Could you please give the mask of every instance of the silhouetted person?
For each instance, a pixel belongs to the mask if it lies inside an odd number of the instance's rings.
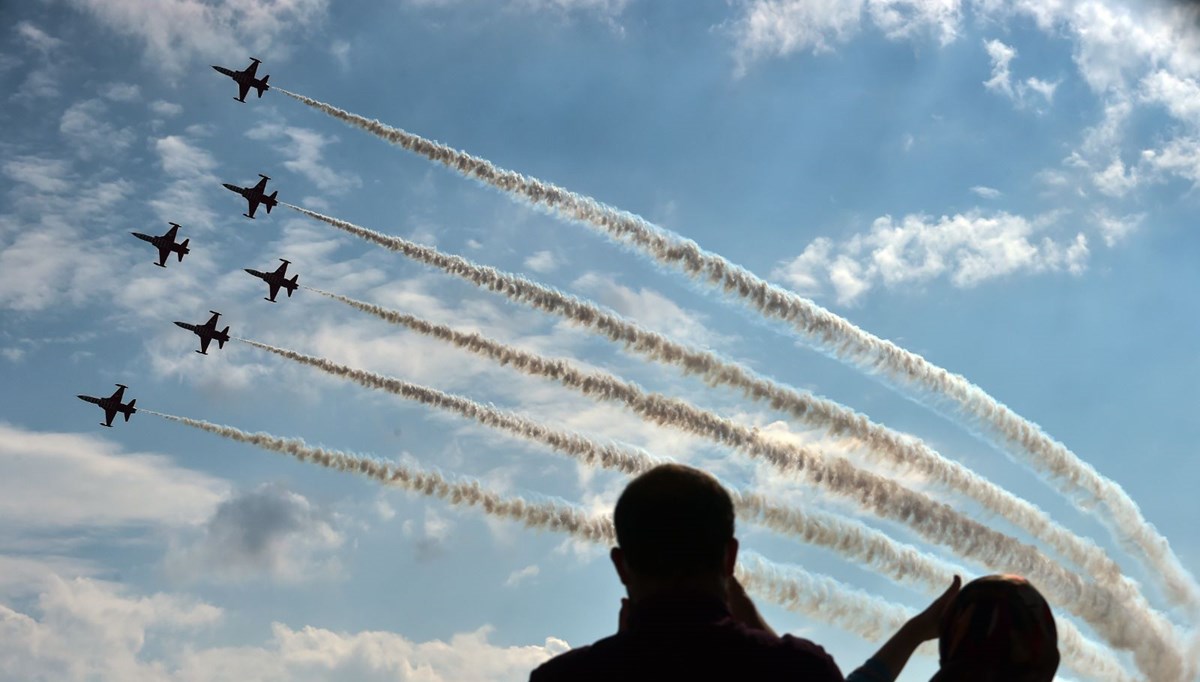
[[[532,671],[530,682],[614,680],[722,680],[810,682],[843,682],[843,677],[833,658],[815,643],[789,635],[777,636],[766,623],[733,575],[739,543],[734,536],[734,510],[730,497],[715,478],[699,470],[676,464],[658,466],[634,479],[620,496],[613,515],[618,547],[611,550],[611,560],[629,596],[622,603],[617,634],[560,655]],[[908,649],[909,638],[921,642],[936,637],[941,614],[952,595],[951,591],[911,622],[870,663],[886,673],[889,661],[903,657],[894,669],[898,672],[917,644]]]
[[[980,578],[964,586],[946,613],[939,639],[940,670],[933,678],[933,682],[1049,682],[1053,680],[1060,661],[1055,623],[1049,606],[1043,596],[1025,578],[1009,575],[994,575]]]

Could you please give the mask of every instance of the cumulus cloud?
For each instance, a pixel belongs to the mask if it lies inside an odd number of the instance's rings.
[[[893,40],[932,36],[942,44],[948,44],[957,37],[961,20],[961,2],[957,0],[755,0],[746,5],[743,14],[727,26],[735,42],[734,55],[741,73],[752,63],[765,58],[780,57],[809,50],[815,54],[832,51],[837,45],[846,42],[860,31],[864,17],[869,17],[871,24]]]
[[[248,2],[241,0],[218,0],[214,2],[198,2],[194,0],[160,0],[154,4],[154,11],[147,11],[143,0],[69,0],[70,4],[86,12],[102,25],[115,33],[134,38],[143,44],[147,62],[171,76],[181,76],[190,64],[239,55],[253,54],[266,58],[285,55],[288,41],[279,39],[316,24],[325,16],[328,0],[272,0],[265,2]]]
[[[85,578],[63,579],[51,573],[32,607],[22,610],[0,602],[0,677],[28,682],[84,682],[97,679],[113,680],[215,682],[233,679],[308,682],[343,679],[365,682],[447,682],[463,680],[496,681],[522,679],[541,662],[570,648],[565,641],[551,636],[534,645],[501,646],[490,643],[491,626],[452,635],[448,640],[413,641],[399,634],[381,631],[340,632],[312,626],[294,628],[275,622],[262,645],[209,646],[210,633],[224,623],[224,610],[187,596],[160,592],[145,597],[114,583]]]
[[[335,577],[340,567],[333,553],[344,543],[344,536],[334,525],[331,515],[317,508],[303,496],[276,485],[267,484],[252,490],[241,492],[221,502],[195,539],[181,542],[171,549],[166,560],[168,568],[173,574],[190,579],[223,582],[241,582],[249,580],[267,580],[296,583],[314,579]]]
[[[539,273],[545,273],[552,272],[560,266],[560,262],[553,252],[548,250],[541,250],[526,258],[524,262],[525,267]]]
[[[124,451],[121,446],[95,435],[34,431],[0,422],[0,527],[19,527],[27,531],[63,528],[150,525],[182,526],[195,523],[210,515],[227,488],[225,482],[178,466],[162,455]],[[100,419],[103,414],[94,406],[77,401],[80,415]],[[95,387],[92,393],[108,395],[111,387]]]
[[[1085,269],[1088,255],[1087,238],[1081,233],[1063,243],[1038,234],[1050,226],[1053,217],[1032,220],[1002,212],[986,215],[978,211],[935,219],[922,215],[909,215],[898,221],[889,216],[876,219],[870,231],[836,245],[828,239],[815,240],[797,257],[776,268],[775,276],[808,293],[823,291],[828,282],[840,304],[852,304],[878,284],[890,287],[927,282],[945,276],[956,287],[971,287],[990,279],[1020,272],[1067,271],[1076,275]]]
[[[993,39],[983,42],[990,59],[992,71],[989,79],[983,82],[986,89],[1004,95],[1018,106],[1022,107],[1030,104],[1030,93],[1037,93],[1045,103],[1049,104],[1052,100],[1059,83],[1046,81],[1035,77],[1029,77],[1022,81],[1013,81],[1010,66],[1017,53],[1014,48],[998,40]]]
[[[970,191],[978,196],[987,199],[995,199],[1001,196],[1002,192],[994,188],[983,186],[974,186],[969,189]]]

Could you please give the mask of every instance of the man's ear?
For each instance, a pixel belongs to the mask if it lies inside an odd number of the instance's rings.
[[[729,577],[733,575],[736,563],[739,546],[739,541],[735,538],[731,538],[726,547],[723,567],[723,577]]]
[[[623,585],[629,585],[628,574],[628,569],[625,564],[623,552],[620,547],[613,547],[610,552],[610,558]]]

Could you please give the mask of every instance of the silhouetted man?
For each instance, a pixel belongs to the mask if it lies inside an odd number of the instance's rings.
[[[789,635],[777,636],[763,620],[733,575],[739,543],[734,536],[734,510],[730,497],[715,478],[699,470],[676,464],[658,466],[634,479],[619,498],[613,517],[619,546],[611,550],[611,560],[629,596],[623,599],[617,634],[560,655],[532,671],[530,682],[614,680],[722,680],[810,682],[844,682],[842,674],[831,656],[815,643]],[[891,682],[899,672],[918,643],[937,636],[937,622],[959,586],[957,579],[949,591],[901,629],[852,679]]]

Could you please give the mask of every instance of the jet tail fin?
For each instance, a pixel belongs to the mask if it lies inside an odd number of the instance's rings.
[[[268,201],[264,202],[266,206],[267,213],[269,214],[274,206],[276,205],[277,201],[276,196],[277,198],[278,189],[270,194],[267,198]]]
[[[298,275],[294,275],[289,281],[291,286],[287,288],[287,293],[288,297],[291,297],[293,293],[298,286]]]
[[[181,249],[178,255],[178,260],[181,262],[185,254],[189,252],[188,246],[191,239],[185,239],[181,244]]]
[[[265,75],[262,79],[260,84],[256,86],[258,93],[258,97],[261,98],[264,92],[270,88],[268,84],[269,75]]]
[[[228,337],[229,329],[230,331],[230,326],[226,326],[222,332],[223,338],[217,338],[219,348],[223,348],[223,344]]]
[[[125,423],[129,421],[132,414],[137,411],[135,410],[136,399],[132,399],[127,406],[127,410],[124,414]]]

